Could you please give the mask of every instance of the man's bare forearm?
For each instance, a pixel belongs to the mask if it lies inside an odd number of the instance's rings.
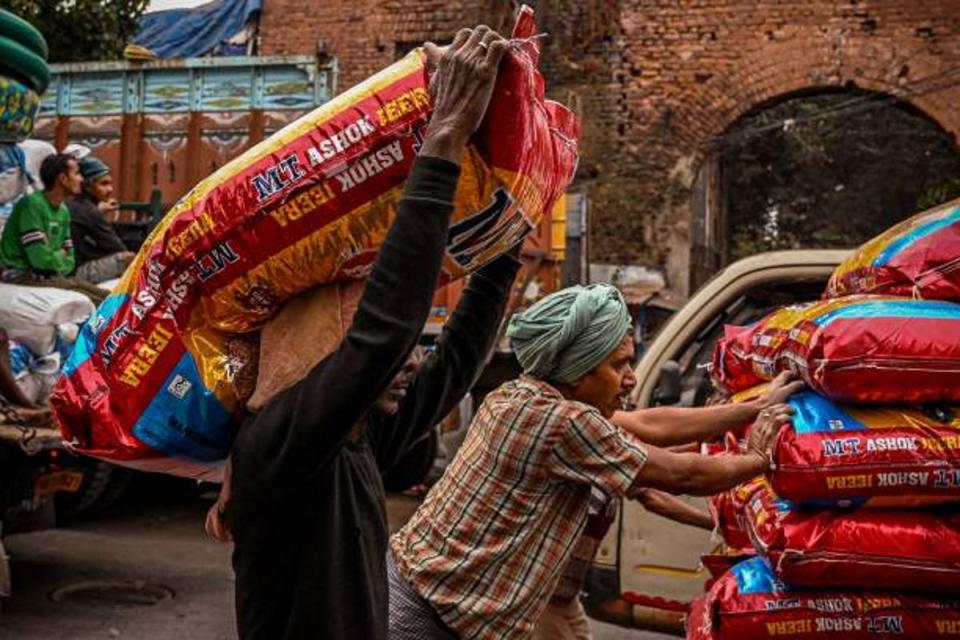
[[[628,492],[628,497],[637,497],[645,489],[658,489],[669,493],[702,496],[712,495],[735,486],[765,472],[769,466],[769,460],[766,456],[753,452],[736,455],[708,456],[688,453],[680,454],[650,446],[646,462]]]
[[[611,421],[644,442],[659,447],[666,447],[710,440],[722,434],[729,429],[741,426],[754,420],[761,408],[754,402],[745,402],[694,408],[660,407],[615,413]]]
[[[647,510],[660,516],[677,522],[710,530],[715,526],[713,520],[708,512],[697,508],[685,501],[673,495],[654,489],[645,489],[638,494],[637,499]]]

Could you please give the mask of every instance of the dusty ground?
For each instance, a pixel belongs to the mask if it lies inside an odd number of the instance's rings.
[[[230,548],[207,541],[202,532],[203,518],[214,494],[174,499],[157,497],[156,487],[148,493],[141,490],[110,511],[88,521],[53,530],[9,537],[4,541],[13,560],[14,596],[3,602],[0,614],[0,638],[27,640],[93,640],[119,638],[142,640],[225,640],[235,638],[232,596],[233,579],[229,564]],[[144,593],[102,592],[98,595],[74,595],[55,603],[50,596],[59,588],[85,582],[138,581],[164,589],[168,598],[152,605],[144,602]],[[664,637],[597,625],[597,640],[644,640]],[[415,506],[405,498],[390,500],[391,522],[401,518]]]

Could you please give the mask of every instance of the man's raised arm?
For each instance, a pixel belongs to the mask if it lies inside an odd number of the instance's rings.
[[[296,385],[279,395],[241,430],[233,456],[255,456],[242,467],[257,474],[263,486],[294,488],[333,458],[351,430],[388,385],[415,344],[429,310],[439,273],[459,171],[457,164],[470,137],[478,127],[487,108],[506,41],[486,27],[460,30],[453,43],[442,53],[433,79],[434,109],[419,157],[412,170],[396,219],[380,249],[352,325],[339,349]]]

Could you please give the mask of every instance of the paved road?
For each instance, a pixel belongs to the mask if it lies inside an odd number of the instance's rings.
[[[0,637],[22,640],[94,640],[120,638],[142,640],[226,640],[235,638],[232,596],[233,578],[229,563],[230,548],[207,541],[201,532],[204,515],[214,496],[210,493],[190,498],[166,499],[158,497],[156,487],[151,494],[139,491],[116,508],[92,520],[60,529],[9,537],[4,541],[13,560],[14,596],[3,602],[0,614]],[[117,582],[139,582],[162,589],[153,597],[143,591],[68,591],[77,585]],[[597,625],[597,640],[649,640],[666,637]],[[390,503],[391,521],[396,521],[413,507],[409,501],[394,498]],[[58,603],[56,589],[68,588]],[[150,598],[166,596],[155,604]]]

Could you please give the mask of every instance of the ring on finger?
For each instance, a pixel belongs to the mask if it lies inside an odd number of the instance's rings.
[[[489,48],[488,47],[489,45],[485,42],[482,41],[478,43],[478,47],[479,46],[485,50]]]

